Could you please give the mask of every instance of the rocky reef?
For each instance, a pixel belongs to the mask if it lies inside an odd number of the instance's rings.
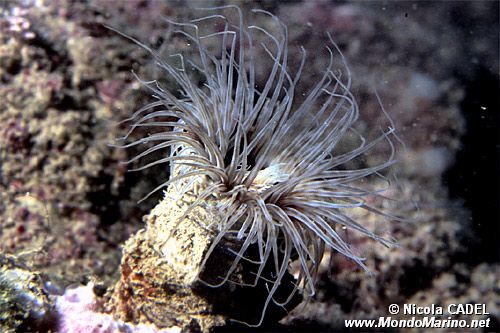
[[[150,99],[132,75],[155,78],[159,74],[147,52],[103,26],[108,25],[148,44],[160,47],[166,54],[187,49],[177,38],[169,39],[171,28],[161,17],[184,21],[194,16],[196,0],[183,7],[176,1],[79,2],[75,1],[7,2],[0,6],[0,277],[0,330],[7,332],[77,332],[83,328],[100,332],[172,332],[235,328],[228,318],[250,319],[260,315],[264,285],[250,292],[202,286],[197,281],[201,257],[211,236],[187,223],[164,244],[151,242],[152,236],[172,231],[178,206],[164,202],[160,192],[141,204],[136,203],[169,173],[160,166],[138,173],[129,173],[124,163],[138,152],[113,149],[108,144],[128,131],[128,127],[117,124]],[[326,31],[330,31],[353,71],[353,91],[360,103],[359,131],[370,137],[378,134],[383,116],[378,96],[407,148],[399,157],[397,191],[389,194],[398,198],[384,207],[409,221],[383,224],[400,245],[391,250],[345,231],[344,235],[366,259],[365,264],[374,275],[369,275],[337,253],[330,253],[321,266],[316,296],[276,323],[285,314],[277,310],[263,330],[342,330],[345,319],[370,319],[387,315],[387,304],[447,305],[451,303],[485,303],[491,319],[490,331],[498,330],[500,319],[499,289],[498,227],[496,217],[498,186],[489,170],[498,164],[498,147],[484,139],[479,146],[468,136],[474,124],[484,136],[498,128],[498,100],[487,95],[490,89],[498,93],[498,53],[490,46],[498,43],[498,2],[387,3],[383,2],[353,3],[263,1],[241,3],[244,13],[255,6],[275,13],[288,25],[290,45],[303,45],[307,51],[323,49]],[[476,167],[468,172],[485,176],[468,178],[461,170],[459,176],[492,189],[474,194],[489,203],[490,215],[478,215],[463,191],[453,197],[453,188],[472,189],[476,187],[453,176],[464,149],[480,150],[483,160],[472,154]],[[313,85],[317,73],[327,60],[320,52],[305,73],[304,89]],[[376,228],[379,224],[377,215],[360,210],[354,218]],[[213,263],[208,273],[224,268],[224,255],[217,256],[219,265]],[[211,211],[200,211],[204,218],[216,218]],[[365,164],[378,163],[376,153]],[[172,260],[173,266],[159,260],[160,256]],[[296,46],[290,52],[301,52]]]

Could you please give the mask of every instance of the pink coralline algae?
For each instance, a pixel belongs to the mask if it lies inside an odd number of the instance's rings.
[[[140,333],[180,333],[180,327],[173,327],[165,329],[157,329],[155,326],[142,324],[135,325],[114,320],[111,314],[101,313],[96,311],[97,302],[93,290],[93,283],[86,284],[88,285],[71,289],[67,289],[63,295],[58,297],[56,301],[56,308],[59,318],[58,333],[113,333],[117,332]]]

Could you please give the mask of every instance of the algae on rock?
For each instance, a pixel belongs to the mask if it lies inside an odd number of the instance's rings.
[[[212,327],[224,324],[225,316],[212,314],[212,304],[193,290],[197,284],[197,278],[201,272],[204,255],[215,236],[200,224],[220,219],[220,212],[208,202],[194,208],[188,216],[179,221],[194,198],[180,193],[171,185],[163,200],[146,217],[146,227],[125,243],[121,267],[121,278],[115,287],[112,303],[113,311],[121,320],[139,322],[153,322],[159,327],[167,327],[175,325],[186,327],[194,320],[202,330],[206,331]]]

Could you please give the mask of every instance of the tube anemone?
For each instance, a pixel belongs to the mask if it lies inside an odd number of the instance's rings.
[[[170,177],[147,195],[169,186],[176,186],[182,193],[197,197],[186,211],[184,217],[196,206],[214,202],[225,218],[215,224],[211,221],[197,221],[213,234],[214,239],[203,260],[203,266],[214,250],[224,240],[231,240],[235,247],[229,248],[235,259],[218,283],[206,284],[215,287],[228,283],[241,260],[255,264],[255,284],[263,279],[269,284],[269,293],[258,326],[262,323],[266,309],[271,302],[281,305],[286,304],[298,290],[309,296],[314,295],[319,265],[327,248],[339,252],[366,269],[362,259],[338,233],[339,227],[351,229],[389,246],[394,242],[379,236],[351,218],[350,209],[362,208],[385,215],[364,200],[379,193],[362,186],[363,180],[379,173],[395,162],[393,128],[383,131],[379,137],[367,143],[353,128],[358,116],[358,106],[351,92],[351,74],[343,56],[329,34],[330,46],[324,46],[329,55],[329,61],[315,84],[298,100],[296,89],[306,65],[307,53],[302,47],[300,62],[294,72],[290,71],[287,27],[275,16],[263,10],[253,10],[255,15],[264,17],[272,22],[268,27],[246,24],[238,6],[225,6],[209,10],[229,9],[239,14],[235,23],[222,14],[212,14],[184,23],[168,21],[178,29],[173,32],[195,47],[196,51],[188,60],[183,54],[174,54],[168,62],[153,49],[133,39],[153,56],[158,67],[179,86],[179,94],[163,88],[155,81],[141,81],[152,93],[155,100],[140,109],[127,120],[132,124],[125,140],[139,127],[154,128],[157,132],[121,146],[125,148],[145,145],[149,147],[127,162],[134,162],[162,150],[164,156],[144,164],[137,171],[162,163],[170,165]],[[372,148],[383,143],[390,145],[390,155],[379,165],[353,169],[351,162],[371,152]],[[282,301],[273,298],[292,260],[297,260],[300,268],[292,294]],[[341,152],[341,142],[348,135],[359,135],[359,144],[347,152]],[[264,62],[270,64],[265,82],[259,89],[256,77]],[[334,54],[338,55],[343,64],[344,74],[334,68]],[[263,276],[264,267],[269,264],[274,268],[271,277]],[[205,32],[207,26],[219,27],[217,31]],[[203,78],[201,86],[193,77]],[[256,251],[250,256],[250,248]]]

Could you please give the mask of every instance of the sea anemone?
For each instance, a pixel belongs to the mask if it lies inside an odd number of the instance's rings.
[[[225,217],[220,221],[197,221],[201,226],[214,234],[214,240],[204,256],[203,266],[218,245],[230,241],[227,249],[235,259],[218,283],[205,283],[216,288],[230,281],[241,260],[254,264],[255,284],[264,278],[269,287],[261,318],[257,325],[261,324],[270,301],[284,306],[299,289],[305,295],[314,296],[319,265],[327,248],[341,253],[366,269],[362,259],[341,236],[339,229],[353,230],[388,246],[394,244],[393,240],[378,235],[353,219],[350,210],[360,208],[386,215],[366,202],[366,198],[380,195],[378,191],[366,187],[366,179],[371,176],[382,177],[380,172],[395,163],[394,128],[390,126],[376,138],[368,142],[353,127],[358,117],[358,105],[351,91],[351,74],[344,58],[331,36],[327,35],[329,43],[325,48],[329,55],[329,62],[307,93],[298,95],[297,90],[302,71],[307,70],[307,52],[301,47],[301,58],[292,74],[290,67],[287,26],[275,16],[264,10],[253,10],[254,15],[267,22],[266,27],[246,24],[241,9],[235,5],[209,9],[235,12],[238,18],[234,21],[221,14],[213,14],[182,23],[167,21],[177,28],[173,33],[194,47],[196,52],[187,58],[181,52],[166,59],[156,50],[128,36],[152,55],[158,67],[178,85],[178,91],[168,90],[156,81],[139,81],[152,92],[155,100],[138,110],[127,121],[131,123],[129,132],[121,139],[126,140],[140,127],[158,131],[119,147],[147,146],[127,163],[132,163],[151,156],[155,157],[134,170],[141,170],[163,163],[170,165],[169,178],[149,193],[146,197],[165,187],[175,186],[183,193],[196,198],[183,215],[187,216],[197,206],[213,201]],[[295,259],[300,267],[292,294],[281,302],[274,297],[290,265]],[[379,144],[389,144],[389,153],[379,165],[367,166],[357,162]],[[342,63],[344,71],[333,69],[336,56]],[[263,272],[266,265],[272,265],[273,274],[264,277]],[[265,82],[256,78],[267,69]],[[348,136],[352,147],[347,151],[344,144]],[[158,159],[157,151],[165,151]],[[217,30],[205,31],[215,26]]]

